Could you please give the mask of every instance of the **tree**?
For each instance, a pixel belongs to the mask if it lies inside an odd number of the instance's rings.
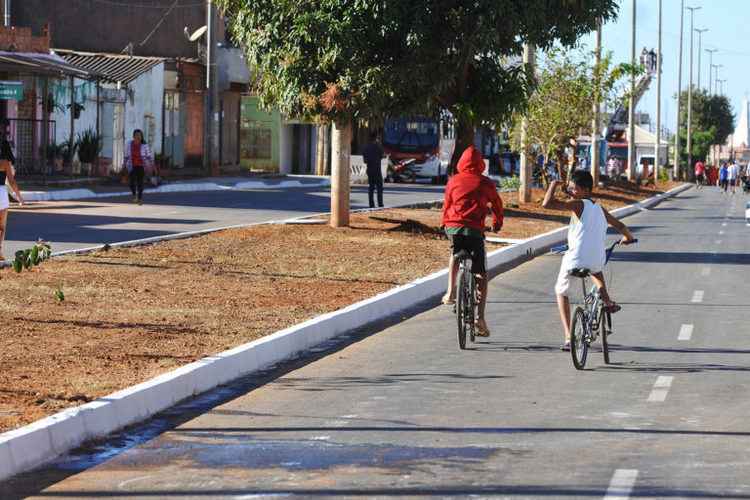
[[[733,132],[735,128],[735,117],[732,111],[731,105],[727,97],[723,95],[710,95],[704,90],[694,87],[692,98],[692,154],[694,161],[700,160],[705,161],[712,145],[720,145],[725,144],[728,138]],[[681,154],[683,161],[687,163],[687,90],[682,92],[680,109],[681,123],[685,125],[680,131],[682,149]]]
[[[612,102],[615,98],[615,90],[620,80],[632,70],[628,65],[613,66],[611,53],[602,58],[599,64],[590,65],[586,52],[553,50],[548,52],[544,63],[540,68],[537,78],[538,84],[529,99],[527,109],[522,113],[516,113],[512,120],[512,135],[514,146],[520,149],[520,136],[521,120],[525,117],[528,123],[526,147],[522,153],[531,156],[542,155],[545,163],[552,157],[556,160],[559,175],[562,180],[566,178],[564,165],[568,164],[564,152],[566,147],[582,133],[590,133],[594,111],[593,102]],[[546,170],[542,169],[543,180],[547,185]]]
[[[248,62],[257,77],[254,86],[264,104],[276,106],[286,115],[315,117],[345,127],[353,120],[417,114],[437,116],[441,110],[450,111],[456,120],[457,141],[453,162],[473,140],[475,127],[483,124],[494,125],[504,123],[510,114],[522,109],[532,81],[517,61],[525,41],[545,50],[557,42],[567,47],[595,28],[597,19],[612,19],[617,11],[617,0],[477,0],[470,2],[455,0],[325,0],[300,2],[295,0],[217,0],[228,17],[233,37],[245,50]]]

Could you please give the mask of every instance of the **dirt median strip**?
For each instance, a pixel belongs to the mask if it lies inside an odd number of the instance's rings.
[[[0,431],[5,431],[133,385],[199,359],[248,342],[378,294],[446,267],[447,244],[440,231],[440,210],[434,209],[398,209],[354,215],[350,229],[335,230],[323,225],[265,225],[229,230],[190,239],[55,259],[30,272],[0,271],[0,303],[4,326],[1,334],[4,348],[0,356]],[[536,203],[518,206],[515,194],[503,193],[507,218],[502,237],[523,239],[564,226],[568,218],[563,214],[543,210],[537,205],[542,193],[534,192]],[[603,204],[613,209],[655,195],[657,191],[617,188],[600,193]],[[53,298],[59,288],[66,298],[62,303]]]

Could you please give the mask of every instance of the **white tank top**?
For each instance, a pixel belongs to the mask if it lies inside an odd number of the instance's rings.
[[[599,272],[603,270],[605,263],[606,236],[608,224],[602,208],[590,200],[583,198],[583,209],[580,219],[574,214],[571,218],[568,234],[568,249],[562,261],[567,270],[578,268],[588,269],[592,272]]]

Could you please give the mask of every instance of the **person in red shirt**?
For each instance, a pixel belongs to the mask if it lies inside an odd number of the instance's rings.
[[[483,174],[485,166],[481,153],[472,145],[464,151],[457,165],[457,174],[452,176],[446,187],[442,221],[446,234],[451,242],[451,255],[449,265],[449,276],[448,289],[442,300],[444,304],[455,304],[455,284],[459,261],[454,257],[463,250],[468,252],[472,259],[472,272],[477,275],[477,282],[480,297],[476,324],[477,336],[489,337],[490,333],[485,320],[485,311],[487,296],[486,254],[484,238],[485,220],[491,209],[493,217],[492,232],[499,232],[503,223],[503,206],[494,182]]]
[[[696,189],[700,189],[705,182],[705,176],[706,170],[705,166],[703,162],[699,160],[696,164],[694,169],[695,175]]]

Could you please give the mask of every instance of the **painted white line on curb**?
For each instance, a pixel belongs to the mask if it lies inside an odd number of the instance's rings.
[[[694,329],[694,325],[690,324],[682,324],[678,337],[678,341],[687,341],[691,340],[692,334]]]
[[[691,300],[692,303],[700,303],[703,301],[704,295],[704,291],[702,290],[695,290],[693,296]]]
[[[709,267],[705,267],[702,269],[702,273],[701,273],[703,277],[708,277],[711,273],[711,268]]]
[[[604,498],[606,500],[625,500],[629,499],[635,484],[638,474],[638,470],[634,469],[617,469],[614,473]]]
[[[670,388],[673,381],[673,376],[659,376],[654,384],[653,388],[647,400],[649,402],[664,402],[666,398]]]

